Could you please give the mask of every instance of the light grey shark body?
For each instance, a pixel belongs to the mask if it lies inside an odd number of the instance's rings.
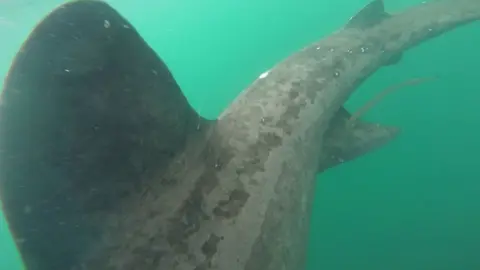
[[[34,270],[68,269],[223,270],[295,270],[303,268],[316,173],[361,155],[393,138],[398,129],[355,121],[353,126],[345,125],[350,116],[342,106],[359,84],[381,66],[396,62],[403,51],[431,37],[480,18],[480,0],[445,0],[422,5],[392,16],[383,11],[383,2],[376,0],[353,18],[345,28],[292,55],[262,75],[234,101],[216,121],[204,120],[191,108],[169,71],[128,22],[105,3],[94,1],[79,1],[66,4],[53,12],[36,28],[17,56],[6,81],[2,99],[1,116],[1,194],[5,214],[26,266]]]

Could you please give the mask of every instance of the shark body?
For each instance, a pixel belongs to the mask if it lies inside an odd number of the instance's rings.
[[[428,39],[480,18],[480,0],[446,0],[427,3],[394,15],[385,13],[382,1],[374,0],[340,30],[290,56],[263,74],[238,96],[216,121],[205,120],[192,109],[166,66],[127,21],[105,2],[84,0],[65,4],[50,13],[34,30],[16,57],[5,83],[0,111],[0,190],[5,216],[28,270],[76,269],[214,270],[303,270],[316,174],[377,148],[396,136],[399,129],[355,120],[352,126],[346,124],[351,116],[342,106],[353,91],[378,68],[398,61],[404,51]]]

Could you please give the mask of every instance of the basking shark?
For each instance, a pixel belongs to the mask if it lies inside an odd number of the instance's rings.
[[[385,13],[383,1],[374,0],[349,21],[345,27],[291,55],[263,74],[244,90],[216,120],[205,119],[193,109],[167,67],[127,20],[105,2],[81,0],[67,3],[54,10],[36,26],[16,56],[4,84],[0,110],[0,187],[3,210],[26,268],[30,270],[138,270],[298,270],[304,267],[306,249],[316,174],[362,155],[385,144],[398,134],[398,128],[353,119],[343,105],[353,91],[378,68],[398,62],[405,50],[457,27],[480,18],[480,0],[442,0],[425,3],[396,14]]]

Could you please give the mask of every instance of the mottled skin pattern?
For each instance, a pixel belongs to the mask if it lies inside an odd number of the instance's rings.
[[[7,219],[27,267],[34,270],[69,269],[118,270],[296,270],[304,268],[306,243],[316,174],[331,166],[332,148],[341,138],[366,137],[370,135],[346,129],[335,120],[349,96],[367,77],[406,49],[455,27],[480,18],[480,0],[444,0],[421,5],[364,27],[349,26],[295,53],[264,74],[242,93],[215,122],[202,119],[189,106],[166,67],[160,63],[127,23],[106,5],[93,1],[78,1],[79,9],[65,18],[90,27],[81,27],[75,38],[54,19],[46,29],[55,29],[55,35],[42,41],[49,44],[61,36],[79,46],[49,51],[43,47],[27,42],[7,77],[1,109],[1,194]],[[68,118],[56,121],[38,105],[55,107],[73,96],[78,106],[58,107]],[[31,116],[16,116],[25,112],[25,103],[38,115],[38,126],[23,125]],[[35,87],[49,89],[51,98],[40,90],[34,92]],[[128,42],[130,50],[128,56],[121,44]],[[42,38],[46,31],[37,32],[32,38]],[[73,151],[50,154],[51,149]],[[31,49],[40,49],[37,54],[25,52]],[[22,84],[32,80],[40,86]],[[86,138],[90,141],[69,147]],[[350,132],[356,136],[338,136]],[[33,149],[25,149],[27,141]],[[163,101],[156,105],[151,99]],[[47,173],[53,167],[61,169]],[[50,148],[47,141],[56,147]],[[103,27],[95,28],[99,22]]]
[[[346,100],[351,93],[365,78],[384,64],[392,56],[458,25],[480,18],[480,2],[475,0],[435,2],[419,6],[394,16],[367,30],[349,29],[341,30],[291,56],[273,68],[265,78],[256,81],[220,116],[218,126],[222,134],[228,134],[225,140],[235,155],[218,174],[222,175],[222,183],[204,201],[214,200],[218,195],[243,189],[248,198],[239,214],[221,222],[216,226],[201,226],[197,234],[189,238],[190,247],[199,246],[211,233],[224,238],[217,245],[217,252],[208,269],[257,270],[273,270],[278,269],[295,270],[304,268],[310,209],[312,204],[316,170],[322,151],[322,137],[332,116]],[[204,204],[206,213],[216,206]],[[238,167],[246,168],[246,172],[238,172]],[[192,266],[178,269],[196,269]],[[226,186],[236,182],[235,187]]]

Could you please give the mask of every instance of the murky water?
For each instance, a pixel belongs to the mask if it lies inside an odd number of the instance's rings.
[[[308,269],[341,270],[366,269],[370,270],[479,269],[480,229],[480,213],[477,207],[480,203],[480,162],[476,154],[480,151],[480,121],[477,110],[480,99],[480,86],[478,74],[480,57],[480,23],[474,23],[426,43],[408,52],[399,64],[381,69],[356,92],[346,106],[355,111],[383,89],[410,79],[434,76],[438,79],[402,89],[387,96],[364,115],[364,119],[399,126],[403,130],[398,139],[379,150],[320,175],[313,216],[309,252]],[[172,0],[146,1],[113,0],[109,2],[131,21],[146,40],[166,62],[190,101],[200,114],[214,119],[241,90],[267,69],[293,52],[341,27],[355,13],[369,0],[269,1]],[[0,0],[0,77],[5,76],[13,58],[30,31],[43,16],[62,1]],[[0,224],[0,270],[17,270],[22,268],[4,220]],[[398,1],[386,1],[388,10],[398,10],[421,2],[420,0]]]

